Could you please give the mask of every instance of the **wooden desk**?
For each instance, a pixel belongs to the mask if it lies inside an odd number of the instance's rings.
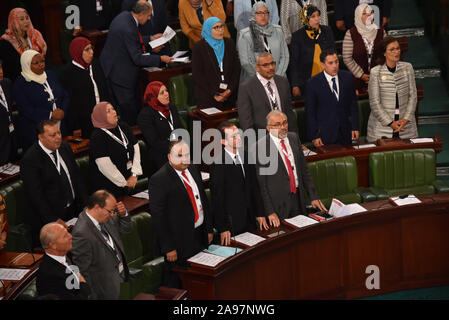
[[[424,203],[394,208],[388,201],[379,201],[363,204],[369,211],[342,218],[337,218],[299,229],[293,229],[284,224],[280,227],[285,233],[253,246],[226,260],[214,268],[192,266],[188,269],[175,268],[182,280],[183,288],[187,290],[189,299],[350,299],[415,288],[449,285],[449,193],[419,197]],[[366,280],[372,273],[366,273],[367,267],[373,265],[378,266],[380,274],[380,289],[366,289]]]
[[[187,294],[186,290],[161,286],[157,294],[140,293],[132,300],[184,300],[187,298]]]
[[[143,211],[149,211],[149,200],[146,199],[129,196],[125,196],[117,200],[122,201],[131,216],[132,215],[139,213]]]
[[[376,147],[366,148],[361,148],[357,149],[352,146],[330,145],[318,148],[314,150],[318,155],[306,156],[307,162],[313,162],[326,159],[349,156],[353,156],[356,160],[358,173],[358,186],[363,187],[369,187],[369,155],[374,152],[380,152],[396,150],[429,148],[434,149],[436,153],[442,152],[442,141],[440,135],[435,135],[433,138],[434,142],[424,143],[411,143],[409,139],[397,139],[393,140],[389,143],[382,142],[382,140],[378,140]]]
[[[201,121],[201,126],[202,132],[208,129],[213,128],[217,128],[218,124],[226,120],[233,118],[238,117],[237,108],[231,108],[233,109],[223,110],[219,113],[209,115],[205,113],[199,109],[195,109],[188,115],[194,120]]]
[[[8,252],[0,252],[0,268],[16,268],[21,269],[25,268],[30,270],[20,281],[4,281],[6,289],[6,294],[3,296],[3,300],[14,300],[25,290],[32,280],[36,277],[36,273],[39,265],[42,258],[43,254],[39,254]],[[0,291],[0,298],[3,293],[3,287]]]

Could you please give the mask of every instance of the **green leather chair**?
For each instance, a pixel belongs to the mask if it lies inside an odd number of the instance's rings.
[[[449,192],[449,188],[441,181],[436,179],[436,164],[435,153],[433,149],[412,149],[408,150],[398,150],[392,151],[371,153],[369,159],[370,181],[370,191],[374,193],[378,199],[386,199],[392,196],[396,196],[404,194],[409,194],[420,195]]]
[[[176,35],[169,41],[171,51],[174,53],[177,51],[188,51],[190,50],[189,45],[189,40],[182,31],[181,29],[176,29],[178,30],[175,30]]]
[[[121,236],[128,265],[130,272],[130,277],[129,281],[121,284],[120,295],[120,299],[128,300],[134,298],[139,292],[150,293],[156,293],[162,282],[163,266],[163,257],[155,257],[154,253],[155,241],[155,234],[153,228],[151,215],[146,212],[142,212],[131,217],[132,227],[132,232]]]
[[[167,83],[167,87],[169,91],[171,101],[177,108],[182,121],[185,128],[192,134],[192,119],[187,114],[196,108],[196,101],[194,91],[194,81],[192,73],[188,73],[175,76],[168,79]]]
[[[306,114],[305,107],[300,107],[302,108],[294,108],[293,111],[296,117],[297,133],[302,143],[308,145],[308,146],[312,146],[311,141],[309,141],[307,131],[307,118]]]
[[[368,120],[371,112],[369,100],[365,99],[366,100],[359,100],[358,103],[359,123],[359,129],[360,135],[359,140],[360,142],[364,142],[366,141]]]
[[[336,198],[346,204],[353,203],[367,202],[376,200],[375,196],[364,188],[358,187],[357,165],[354,157],[350,156],[345,157],[328,159],[308,163],[308,167],[312,176],[315,187],[319,198],[328,209],[333,198]]]

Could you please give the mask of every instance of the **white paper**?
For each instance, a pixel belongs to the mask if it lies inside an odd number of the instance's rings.
[[[66,223],[67,226],[74,226],[76,223],[78,219],[79,218],[73,218],[68,221]]]
[[[188,51],[178,51],[174,54],[173,54],[172,58],[177,58],[182,56],[186,54]]]
[[[264,241],[266,239],[264,238],[249,232],[245,232],[234,237],[233,239],[236,241],[249,246],[253,246],[260,242]]]
[[[353,146],[354,149],[360,149],[367,148],[376,147],[376,145],[374,144],[363,144],[361,145]]]
[[[148,190],[146,190],[141,192],[140,192],[133,195],[131,196],[133,197],[145,199],[149,200],[149,195]]]
[[[222,111],[214,107],[211,108],[209,108],[201,109],[202,112],[207,114],[208,115],[217,114],[215,113],[219,113]]]
[[[159,71],[164,70],[158,67],[146,67],[144,68],[143,69],[149,72]]]
[[[332,201],[331,206],[328,213],[333,216],[337,217],[341,210],[344,206],[344,203],[343,203],[337,199],[334,198]]]
[[[312,156],[317,154],[316,152],[312,152],[314,151],[307,149],[309,150],[303,150],[304,157],[305,156]]]
[[[29,269],[20,269],[4,268],[0,268],[0,279],[3,280],[16,281],[20,281],[29,271]]]
[[[209,180],[210,176],[210,174],[206,172],[201,172],[202,181]]]
[[[413,138],[415,139],[411,139],[409,140],[413,143],[430,143],[434,141],[433,138]]]
[[[10,163],[8,163],[0,167],[0,172],[4,174],[11,175],[13,175],[20,172],[20,166]]]
[[[359,204],[357,203],[353,203],[351,204],[345,205],[340,212],[336,217],[341,217],[351,215],[356,213],[368,211],[366,209]]]
[[[174,62],[189,63],[190,61],[189,57],[181,57],[179,58],[175,58],[171,61]]]
[[[391,199],[399,206],[407,205],[412,204],[421,203],[421,201],[413,195],[409,195],[407,198],[401,199],[398,197],[392,197]]]
[[[292,218],[286,219],[285,220],[285,221],[299,228],[300,228],[317,223],[318,223],[318,221],[303,215],[299,215]]]
[[[149,45],[152,47],[150,48],[155,48],[160,46],[171,40],[176,34],[176,32],[172,29],[168,25],[164,31],[163,36],[159,38],[149,42]]]
[[[216,255],[209,253],[203,252],[199,252],[199,253],[188,259],[187,261],[192,262],[190,263],[195,263],[207,266],[214,267],[226,259],[226,258]]]

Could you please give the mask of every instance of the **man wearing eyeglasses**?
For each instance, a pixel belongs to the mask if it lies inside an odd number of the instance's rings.
[[[243,130],[251,128],[257,130],[261,129],[264,130],[266,126],[266,117],[269,112],[273,110],[279,110],[286,114],[288,121],[290,131],[295,132],[296,130],[295,117],[292,110],[290,87],[288,80],[284,77],[275,75],[276,65],[271,54],[265,52],[258,55],[256,59],[256,75],[251,77],[240,86],[238,96],[237,105],[240,125]]]
[[[92,292],[92,299],[105,300],[115,300],[119,298],[120,290],[120,283],[128,280],[129,272],[123,247],[120,235],[130,233],[132,229],[131,220],[126,208],[122,202],[117,202],[114,196],[105,190],[99,190],[90,196],[87,202],[87,207],[79,216],[78,220],[73,229],[72,234],[72,257],[73,263],[79,267],[80,272],[86,280]]]

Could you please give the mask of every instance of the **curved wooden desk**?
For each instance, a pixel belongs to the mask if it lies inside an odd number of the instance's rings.
[[[449,194],[436,195],[419,197],[423,202],[419,204],[399,207],[394,207],[387,201],[379,201],[363,204],[369,211],[350,216],[326,221],[300,229],[293,229],[286,225],[280,227],[285,233],[246,249],[213,268],[193,265],[188,269],[176,268],[183,282],[183,288],[187,290],[189,299],[349,299],[414,288],[449,285]],[[365,273],[369,265],[378,265],[380,273],[380,289],[367,290],[365,283],[371,273]]]

